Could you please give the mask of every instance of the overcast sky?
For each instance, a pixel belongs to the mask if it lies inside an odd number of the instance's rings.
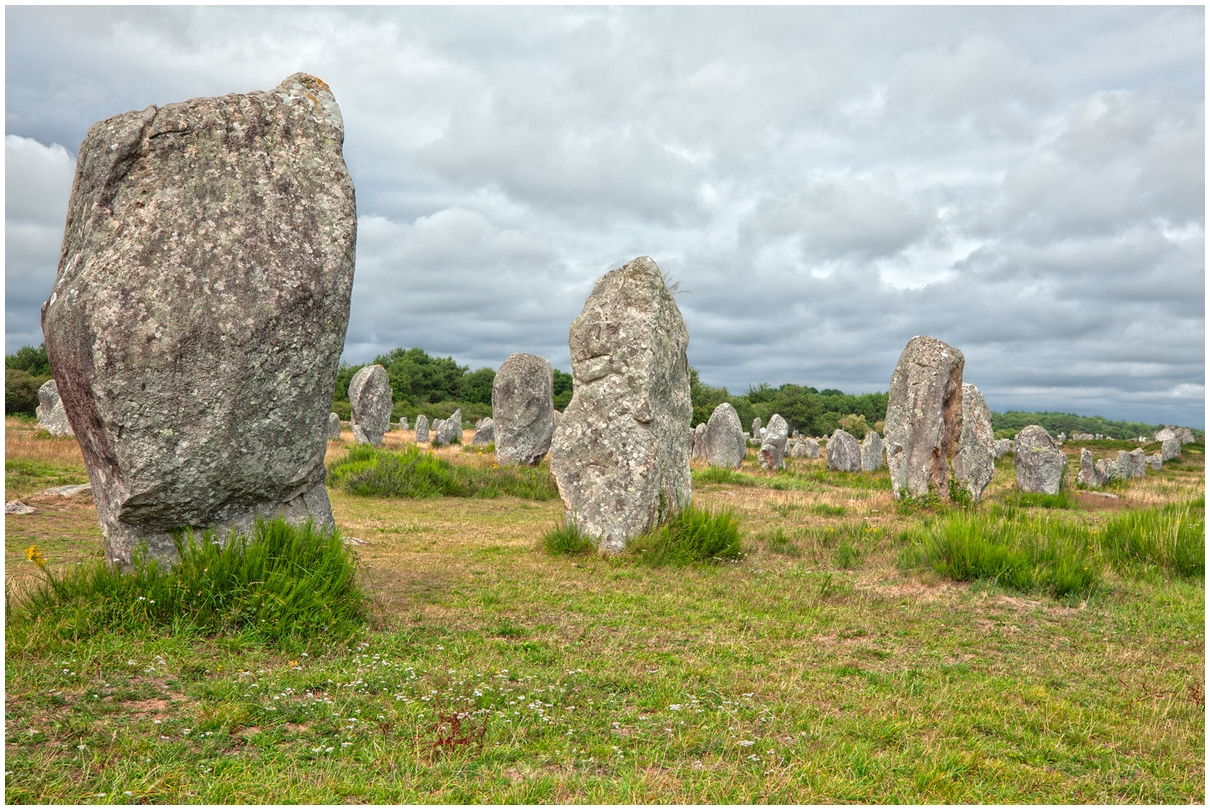
[[[1057,410],[1203,427],[1205,405],[1205,16],[1203,7],[933,8],[710,7],[106,8],[6,7],[6,352],[41,341],[39,309],[53,285],[76,151],[91,124],[115,114],[195,97],[271,89],[293,71],[311,72],[330,84],[346,122],[345,156],[357,191],[359,219],[356,275],[344,359],[361,363],[395,346],[417,346],[472,367],[497,366],[513,351],[533,352],[568,371],[567,331],[597,277],[635,257],[649,254],[685,291],[677,299],[690,333],[689,358],[704,381],[742,393],[750,384],[791,382],[855,393],[886,390],[898,355],[912,335],[930,334],[964,351],[967,381],[979,385],[993,410]]]

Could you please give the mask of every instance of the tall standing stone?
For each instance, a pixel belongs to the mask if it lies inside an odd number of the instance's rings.
[[[1124,477],[1130,478],[1135,477],[1145,477],[1147,460],[1145,452],[1141,448],[1137,448],[1127,453],[1124,451],[1119,451],[1119,465],[1123,471]]]
[[[884,451],[884,444],[881,437],[876,431],[870,430],[866,434],[861,443],[860,456],[860,467],[862,471],[870,472],[879,470],[883,465]]]
[[[1172,436],[1163,440],[1160,453],[1162,460],[1165,461],[1181,456],[1181,444],[1179,439],[1174,436]]]
[[[39,426],[54,436],[73,436],[74,433],[59,395],[56,381],[52,379],[42,384],[38,391],[39,405],[35,408]]]
[[[709,418],[703,438],[704,443],[703,456],[710,466],[732,469],[739,467],[743,460],[746,446],[741,423],[737,413],[731,404],[725,402],[718,405]]]
[[[850,472],[857,472],[861,470],[862,455],[860,446],[855,437],[842,429],[837,428],[827,442],[826,448],[828,469],[837,471]]]
[[[962,428],[962,375],[965,359],[959,350],[939,340],[924,335],[910,339],[901,355],[891,379],[885,423],[887,458],[895,498],[924,496],[931,490],[942,496],[947,495],[951,459],[956,451]]]
[[[761,437],[762,422],[759,417],[755,417],[752,422],[751,427],[751,438],[759,440]]]
[[[1062,487],[1067,463],[1065,454],[1058,449],[1045,429],[1038,425],[1029,425],[1022,429],[1014,443],[1014,457],[1017,485],[1020,492],[1029,493],[1057,494]]]
[[[462,440],[462,413],[460,407],[448,418],[437,422],[434,427],[432,445],[437,446],[446,446]]]
[[[1098,487],[1102,485],[1101,477],[1096,469],[1092,454],[1087,448],[1081,448],[1080,470],[1077,477],[1077,484],[1088,487]]]
[[[991,412],[980,392],[974,384],[964,383],[962,387],[962,422],[957,451],[952,461],[954,475],[974,501],[979,501],[985,488],[989,485],[994,475],[996,444],[991,423]]]
[[[689,337],[680,312],[653,259],[641,257],[600,277],[570,330],[569,341],[575,393],[555,430],[551,446],[551,466],[569,519],[597,540],[599,550],[612,554],[623,550],[628,540],[663,521],[691,501],[691,482],[685,435],[692,413],[686,352]]]
[[[553,403],[553,368],[546,359],[532,354],[514,353],[507,358],[496,373],[492,388],[492,405],[496,436],[496,460],[500,464],[537,466],[549,450],[555,422]]]
[[[378,364],[362,367],[349,382],[348,391],[352,414],[351,420],[354,439],[359,444],[369,443],[375,446],[381,446],[384,434],[389,430],[391,413],[393,402],[389,377],[382,366]]]
[[[789,426],[785,419],[778,414],[772,415],[761,439],[761,444],[758,456],[762,470],[778,470],[785,469],[785,459],[789,430]]]
[[[138,545],[167,564],[177,557],[171,531],[180,527],[250,530],[256,516],[280,514],[289,520],[332,526],[323,465],[330,406],[348,318],[356,238],[355,191],[342,157],[343,121],[328,86],[310,75],[293,74],[272,91],[199,99],[117,115],[93,126],[79,149],[56,282],[41,316],[48,357],[88,469],[109,562],[127,567]]]
[[[430,441],[430,436],[429,423],[426,415],[421,414],[416,418],[415,431],[415,441],[419,443],[426,443]]]

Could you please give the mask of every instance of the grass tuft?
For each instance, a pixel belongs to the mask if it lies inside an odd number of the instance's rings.
[[[455,464],[413,445],[396,452],[359,444],[329,468],[328,486],[339,487],[358,496],[403,498],[459,497],[492,498],[508,495],[531,500],[549,500],[558,496],[557,487],[547,467],[483,467]]]
[[[549,530],[543,535],[542,542],[543,549],[549,554],[557,556],[577,556],[587,554],[596,550],[596,545],[591,537],[586,533],[573,521],[568,521]]]
[[[692,478],[695,483],[706,483],[729,484],[741,486],[757,486],[757,481],[755,477],[726,468],[710,466],[703,469],[692,471]]]
[[[1205,576],[1205,529],[1204,498],[1195,501],[1175,504],[1123,514],[1111,519],[1100,536],[1100,545],[1112,565],[1119,571],[1155,567],[1171,576],[1190,578]]]
[[[737,517],[732,511],[726,509],[716,512],[697,507],[689,506],[675,514],[664,524],[631,540],[628,546],[630,551],[652,565],[685,565],[697,562],[716,562],[742,559],[743,553]]]
[[[43,571],[44,578],[27,593],[10,597],[11,617],[17,620],[51,622],[61,637],[82,638],[107,630],[139,630],[150,627],[211,634],[244,633],[267,643],[308,646],[314,639],[347,640],[360,631],[365,619],[365,596],[356,582],[356,563],[336,530],[319,530],[308,524],[293,526],[280,519],[257,522],[250,537],[233,533],[225,544],[216,540],[213,531],[197,536],[190,532],[177,537],[179,563],[169,571],[152,559],[136,553],[132,571],[121,571],[101,561],[73,568],[55,577],[35,545],[26,550],[26,557]]]

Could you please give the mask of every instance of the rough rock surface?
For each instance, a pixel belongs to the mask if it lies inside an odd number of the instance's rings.
[[[35,408],[39,426],[54,436],[73,436],[74,433],[59,395],[56,381],[52,379],[44,383],[38,390],[39,405]]]
[[[917,336],[910,340],[903,351],[891,379],[885,425],[887,460],[895,498],[924,496],[931,490],[944,497],[948,492],[951,459],[956,450],[961,431],[963,354],[957,349],[931,337]]]
[[[272,91],[199,99],[117,115],[92,126],[79,150],[56,282],[41,316],[49,361],[88,468],[109,561],[126,567],[139,543],[167,564],[177,557],[170,530],[180,527],[248,530],[258,515],[282,514],[287,520],[333,525],[324,479],[327,421],[349,313],[356,238],[354,189],[342,156],[343,122],[328,85],[310,75],[293,74]]]
[[[397,426],[400,431],[405,431],[409,430],[409,425],[407,417],[401,417],[399,421]]]
[[[1096,460],[1094,467],[1096,478],[1102,486],[1114,480],[1118,480],[1124,477],[1119,463],[1115,460],[1107,458]]]
[[[569,340],[574,386],[573,396],[556,428],[551,446],[551,465],[568,517],[598,541],[598,549],[609,554],[623,551],[628,540],[650,528],[691,502],[692,490],[685,435],[692,413],[687,356],[688,334],[681,314],[653,259],[641,257],[601,277],[571,327]]]
[[[334,412],[329,412],[328,429],[327,437],[331,440],[336,440],[340,438],[341,430],[341,422],[338,414]]]
[[[1174,436],[1163,441],[1160,453],[1162,460],[1165,461],[1181,456],[1181,444],[1179,439]]]
[[[462,440],[462,413],[460,407],[448,419],[440,420],[434,426],[432,444],[436,446],[446,446]]]
[[[36,513],[37,509],[31,506],[25,504],[19,501],[8,501],[5,505],[5,514],[11,514],[22,515]]]
[[[861,470],[862,453],[861,448],[855,437],[838,427],[829,438],[826,445],[828,469],[846,472],[857,472]]]
[[[1086,448],[1081,448],[1080,469],[1077,478],[1077,484],[1090,487],[1099,487],[1103,483],[1096,469],[1091,452]]]
[[[369,443],[375,446],[381,446],[384,434],[389,430],[391,413],[393,402],[389,377],[382,366],[377,364],[364,367],[355,374],[349,383],[348,391],[352,414],[351,421],[355,441],[359,444]]]
[[[484,445],[493,443],[495,441],[494,420],[490,416],[481,420],[476,426],[472,441],[472,445]]]
[[[870,430],[866,434],[861,443],[861,470],[871,472],[882,468],[884,455],[884,444],[880,435],[876,431]]]
[[[1162,469],[1162,458],[1161,454],[1157,453],[1146,457],[1151,467],[1154,471],[1158,471]]]
[[[1016,483],[1020,492],[1029,493],[1057,494],[1062,487],[1067,463],[1065,454],[1056,447],[1053,441],[1044,428],[1038,425],[1029,425],[1022,429],[1015,439],[1014,459],[1016,471]]]
[[[430,433],[428,420],[426,415],[421,414],[416,418],[415,435],[415,442],[430,442]]]
[[[514,353],[507,358],[496,373],[492,389],[492,411],[496,426],[496,460],[500,465],[522,465],[537,466],[549,450],[555,422],[553,406],[553,368],[546,359],[532,354]]]
[[[731,404],[724,402],[716,407],[710,417],[703,435],[704,446],[702,450],[703,457],[710,466],[732,469],[739,467],[743,461],[746,445],[741,423],[737,413]]]
[[[768,425],[762,431],[761,445],[758,456],[762,470],[779,470],[785,468],[785,459],[789,430],[789,426],[785,419],[778,414],[774,414],[770,418]]]
[[[1119,464],[1123,470],[1124,476],[1128,478],[1135,477],[1145,477],[1146,472],[1146,453],[1140,448],[1136,448],[1128,453],[1124,451],[1119,451]]]
[[[957,452],[953,459],[953,473],[974,501],[979,501],[984,490],[993,479],[996,443],[991,423],[991,412],[977,387],[969,383],[963,383],[962,423]]]
[[[1196,442],[1196,437],[1190,428],[1179,428],[1177,437],[1182,445]]]
[[[814,458],[820,458],[821,449],[818,440],[810,437],[806,437],[801,440],[805,447],[807,457]]]
[[[1001,439],[995,441],[995,457],[999,458],[1012,452],[1012,440],[1008,439]]]
[[[1171,426],[1166,426],[1155,434],[1155,441],[1160,443],[1176,437],[1176,428]]]

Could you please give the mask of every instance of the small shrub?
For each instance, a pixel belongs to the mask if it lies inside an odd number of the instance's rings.
[[[355,580],[356,562],[336,531],[317,530],[308,523],[298,527],[279,519],[257,522],[250,536],[232,534],[224,544],[211,532],[177,535],[178,564],[168,571],[152,559],[136,553],[131,572],[113,568],[101,561],[71,569],[56,578],[35,546],[25,554],[44,574],[43,582],[24,595],[14,598],[12,614],[26,620],[55,622],[60,636],[83,637],[105,629],[125,628],[135,630],[149,627],[214,634],[244,632],[270,643],[308,644],[319,638],[344,640],[357,633],[365,619],[365,597]]]
[[[678,512],[662,525],[630,541],[628,549],[652,565],[682,565],[698,562],[713,562],[742,559],[743,555],[737,518],[729,509],[716,512],[690,506]]]
[[[558,496],[558,489],[547,467],[515,466],[486,468],[468,465],[457,465],[413,445],[395,453],[368,445],[357,445],[330,467],[328,483],[358,496],[406,498],[453,497],[494,498],[507,495],[534,500],[549,500]]]
[[[573,521],[568,521],[549,530],[543,535],[542,542],[543,549],[549,554],[559,556],[575,556],[587,554],[596,550],[596,545],[591,537],[586,533]]]
[[[1099,544],[1115,569],[1122,571],[1153,566],[1170,575],[1181,577],[1203,577],[1205,570],[1205,520],[1203,499],[1187,503],[1181,503],[1123,514],[1111,519],[1099,536]]]

